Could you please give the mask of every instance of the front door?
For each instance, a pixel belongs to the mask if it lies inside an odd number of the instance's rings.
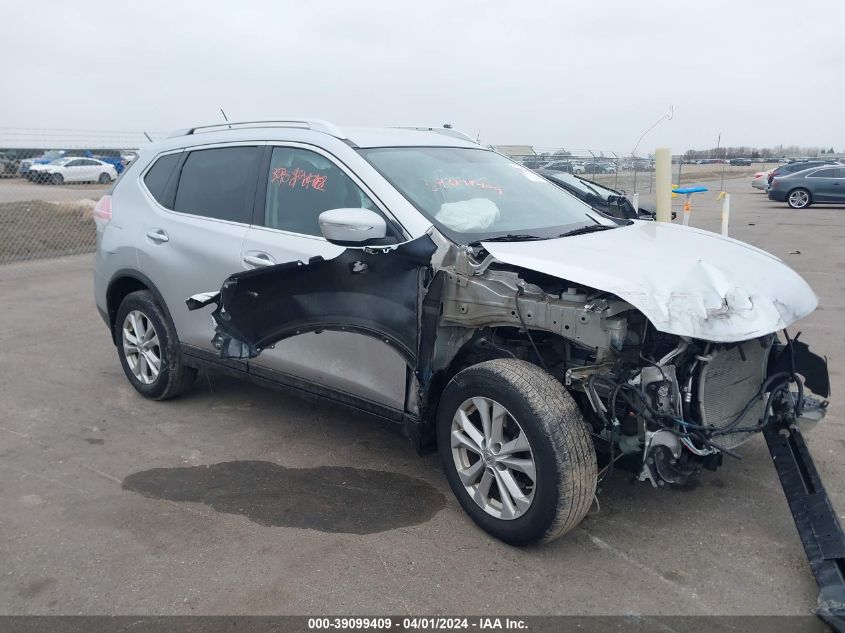
[[[243,268],[247,269],[291,262],[307,262],[316,257],[331,261],[346,250],[322,238],[317,218],[322,211],[337,208],[365,208],[382,212],[354,176],[337,165],[329,156],[303,147],[272,147],[263,180],[258,185],[254,223],[246,233],[242,246]],[[286,337],[250,360],[250,372],[269,378],[282,374],[295,377],[397,409],[404,407],[407,362],[397,348],[372,335],[353,328],[342,332],[326,321],[321,328],[302,327],[303,333]],[[326,285],[327,296],[341,291]],[[324,316],[331,322],[330,308],[325,304]],[[280,295],[290,288],[281,285],[276,292]],[[285,326],[281,315],[279,327]],[[393,228],[398,241],[399,231]],[[306,301],[314,301],[313,295]]]

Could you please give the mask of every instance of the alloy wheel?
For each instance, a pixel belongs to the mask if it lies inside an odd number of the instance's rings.
[[[798,190],[790,193],[789,198],[790,205],[796,208],[801,208],[805,206],[809,203],[809,195],[806,191],[802,190]]]
[[[476,397],[467,400],[458,408],[453,418],[451,429],[452,455],[458,476],[467,492],[477,505],[490,515],[500,519],[511,520],[522,516],[531,506],[536,486],[536,467],[532,452],[526,435],[514,417],[500,403],[485,397]]]
[[[152,323],[148,317],[138,310],[133,310],[127,314],[122,327],[122,343],[125,357],[130,370],[135,378],[143,384],[152,384],[157,380],[161,369],[161,350],[158,335]]]

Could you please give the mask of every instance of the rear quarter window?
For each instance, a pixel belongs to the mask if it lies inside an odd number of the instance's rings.
[[[168,208],[172,207],[165,198],[165,193],[167,185],[173,173],[179,162],[182,155],[181,153],[174,153],[159,157],[148,171],[144,177],[144,183],[149,192],[156,200],[160,204]]]

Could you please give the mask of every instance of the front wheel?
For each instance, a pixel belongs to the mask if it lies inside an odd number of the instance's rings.
[[[522,545],[555,539],[578,525],[589,510],[596,488],[596,454],[581,413],[572,397],[556,379],[535,365],[514,359],[497,359],[472,366],[458,373],[445,388],[438,410],[437,431],[439,449],[449,483],[461,506],[482,529],[509,544]]]
[[[801,209],[810,206],[811,202],[810,192],[805,189],[795,189],[788,194],[787,201],[789,207],[796,209]]]
[[[56,173],[51,176],[51,183],[55,185],[62,185],[64,181],[63,177],[60,173]]]
[[[111,178],[108,173],[104,172],[99,176],[99,183],[102,184],[107,184],[111,182]]]

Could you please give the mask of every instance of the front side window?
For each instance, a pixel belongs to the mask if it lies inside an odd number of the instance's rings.
[[[399,147],[358,150],[367,160],[434,224],[456,242],[466,244],[480,240],[511,235],[545,238],[555,237],[569,230],[602,222],[589,206],[530,170],[488,150],[445,147]]]
[[[254,189],[261,152],[258,147],[225,147],[190,152],[182,168],[175,198],[174,211],[198,215],[210,218],[238,222],[248,222],[247,205]]]
[[[321,212],[338,208],[364,208],[379,212],[372,200],[337,166],[322,155],[301,148],[275,147],[272,153],[267,184],[264,217],[264,226],[306,235],[322,236],[318,221]]]

